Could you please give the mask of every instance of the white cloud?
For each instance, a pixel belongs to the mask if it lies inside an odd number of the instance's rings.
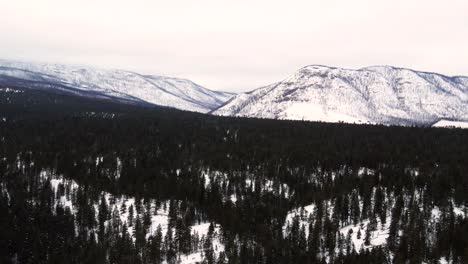
[[[4,58],[85,64],[134,70],[189,78],[211,89],[245,91],[280,80],[300,67],[309,64],[323,64],[341,67],[356,68],[378,64],[386,64],[440,72],[452,75],[468,75],[468,19],[466,13],[468,1],[462,0],[441,1],[435,0],[399,0],[387,1],[367,0],[289,1],[239,0],[173,0],[169,1],[145,0],[122,1],[116,0],[29,0],[0,0],[0,57]]]

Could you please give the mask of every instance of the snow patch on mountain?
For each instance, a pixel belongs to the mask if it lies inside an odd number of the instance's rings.
[[[441,120],[431,126],[436,127],[454,128],[459,128],[468,129],[468,122],[453,121],[447,120]]]
[[[327,122],[334,122],[357,123],[364,123],[363,121],[357,118],[344,114],[331,111],[324,111],[324,109],[318,106],[300,102],[301,103],[291,103],[289,107],[285,107],[285,111],[281,113],[280,119],[306,120],[311,120]]]

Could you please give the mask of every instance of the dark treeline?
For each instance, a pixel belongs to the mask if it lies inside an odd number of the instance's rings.
[[[105,100],[80,99],[66,94],[62,95],[26,91],[1,97],[0,111],[6,119],[0,123],[0,238],[0,256],[4,262],[31,263],[144,263],[177,262],[178,255],[202,250],[206,263],[408,263],[435,262],[442,258],[458,263],[468,262],[468,221],[465,217],[468,204],[468,130],[339,124],[218,117],[169,109],[118,104]],[[131,221],[122,224],[103,199],[102,192],[129,196],[144,201]],[[46,169],[67,179],[76,181],[80,187],[72,191],[67,184],[59,186],[60,192],[73,198],[75,212],[55,203],[59,194],[52,189],[50,179],[40,182],[40,173]],[[164,234],[160,230],[146,237],[152,205],[148,203],[149,198],[161,206],[169,201],[170,231]],[[219,238],[225,247],[221,254],[213,254],[212,233],[201,240],[190,235],[190,225],[200,222],[219,223],[222,231]],[[315,207],[313,213],[294,216],[292,222],[285,222],[289,211],[311,204]],[[388,227],[388,243],[372,247],[373,233]],[[339,230],[350,225],[359,226],[359,232],[343,234]],[[363,248],[354,248],[354,238],[363,240]],[[133,235],[126,233],[127,225],[132,225]],[[93,204],[100,208],[96,213]]]

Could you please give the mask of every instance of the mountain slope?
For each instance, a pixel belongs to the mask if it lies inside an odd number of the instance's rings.
[[[217,107],[230,98],[233,94],[209,90],[188,80],[161,76],[145,75],[123,70],[106,70],[56,64],[41,64],[25,63],[0,60],[0,86],[18,86],[39,89],[54,89],[73,93],[77,95],[117,99],[129,102],[158,105],[199,112],[207,112]]]
[[[468,121],[468,77],[450,77],[434,73],[429,73],[385,66],[370,67],[356,70],[344,69],[315,65],[311,65],[301,69],[290,77],[280,82],[246,93],[237,95],[212,113],[218,115],[241,116],[280,119],[310,120],[330,122],[369,123],[408,125],[425,125],[432,124],[441,119]]]
[[[447,120],[441,120],[431,126],[436,127],[453,128],[461,128],[468,129],[468,122],[453,121]]]

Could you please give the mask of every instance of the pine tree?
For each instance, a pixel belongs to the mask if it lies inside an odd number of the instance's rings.
[[[161,263],[163,259],[162,248],[162,230],[160,225],[158,225],[155,235],[152,237],[150,247],[150,254],[151,258],[154,262],[155,263]]]
[[[134,222],[134,208],[132,203],[129,207],[128,212],[128,216],[127,221],[129,227],[133,226]]]
[[[188,226],[184,223],[182,219],[177,219],[177,221],[175,229],[175,240],[178,245],[178,248],[180,252],[184,254],[188,254],[190,252],[191,248],[191,233],[190,226]]]
[[[355,225],[360,221],[360,211],[359,200],[357,192],[353,192],[351,202],[351,215],[354,226]]]
[[[98,238],[100,243],[102,243],[104,241],[105,237],[104,235],[105,231],[105,221],[107,221],[109,217],[108,218],[109,214],[107,203],[104,196],[102,194],[99,207],[99,211],[98,216],[99,225]]]
[[[364,243],[366,246],[370,246],[371,242],[371,228],[368,226],[367,225],[366,229],[364,241]]]
[[[352,239],[353,230],[354,229],[350,228],[346,236],[345,245],[346,255],[350,255],[352,250],[352,242],[353,244]]]
[[[396,249],[398,241],[397,242],[398,236],[399,225],[400,217],[402,212],[402,208],[404,203],[402,196],[399,196],[392,211],[391,224],[390,222],[389,236],[387,240],[390,249],[392,250]]]
[[[210,264],[214,264],[216,260],[215,257],[212,240],[212,236],[210,235],[208,235],[205,240],[204,243],[204,263]]]
[[[174,263],[176,260],[176,254],[177,254],[175,245],[173,239],[173,233],[172,228],[168,228],[164,240],[164,245],[165,249],[166,259],[168,263]]]

